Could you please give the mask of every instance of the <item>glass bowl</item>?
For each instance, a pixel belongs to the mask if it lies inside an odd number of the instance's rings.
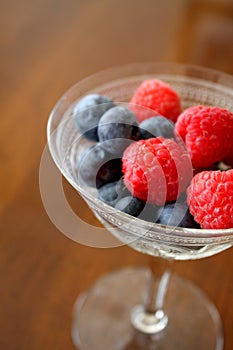
[[[77,172],[77,161],[81,152],[92,143],[81,136],[75,127],[73,117],[73,108],[79,99],[90,93],[98,93],[109,97],[119,103],[127,104],[138,85],[146,79],[158,78],[170,84],[180,95],[183,109],[198,104],[223,107],[233,111],[233,78],[226,74],[201,67],[176,64],[150,63],[152,64],[136,64],[110,69],[96,74],[78,83],[65,93],[53,110],[49,119],[47,131],[49,149],[53,158],[61,172],[86,201],[91,209],[108,230],[123,243],[129,245],[134,249],[153,256],[183,260],[197,259],[213,255],[232,246],[233,242],[233,229],[219,230],[194,229],[166,226],[134,218],[111,207],[98,199],[96,190],[80,185]]]

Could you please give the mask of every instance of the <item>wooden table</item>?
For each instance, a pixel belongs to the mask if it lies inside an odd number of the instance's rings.
[[[198,43],[203,43],[202,38],[195,37],[195,44],[190,52],[185,51],[184,45],[180,46],[180,35],[186,14],[187,4],[184,0],[164,1],[159,4],[153,0],[139,1],[90,0],[84,1],[66,0],[24,0],[20,1],[8,0],[7,2],[1,1],[1,47],[2,51],[1,78],[0,158],[1,162],[0,229],[0,349],[5,350],[63,350],[74,349],[70,335],[70,327],[73,304],[79,293],[91,286],[97,278],[103,274],[124,266],[147,264],[147,257],[136,252],[125,246],[112,249],[97,249],[75,243],[63,235],[50,221],[43,207],[40,195],[38,178],[40,158],[46,142],[46,124],[48,116],[57,99],[75,82],[99,70],[116,65],[133,62],[175,60],[179,56],[181,61],[206,65],[233,73],[230,41],[224,43],[228,54],[224,57],[224,51],[217,61],[204,53],[198,54]],[[216,305],[222,317],[225,335],[225,350],[231,350],[233,346],[233,293],[232,274],[233,249],[200,261],[175,263],[175,271],[203,288]],[[90,212],[81,199],[68,184],[64,183],[67,194],[76,205],[85,208],[84,213],[87,219],[94,220]],[[208,32],[205,39],[208,44]],[[232,34],[230,25],[229,38]]]

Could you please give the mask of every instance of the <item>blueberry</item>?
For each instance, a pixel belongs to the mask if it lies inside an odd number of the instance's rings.
[[[115,181],[110,183],[108,183],[102,186],[98,189],[98,198],[104,202],[114,207],[117,202],[122,198],[128,195],[130,195],[130,193],[127,188],[126,188],[123,180],[121,178],[119,181]]]
[[[98,132],[99,141],[103,143],[102,146],[112,153],[121,156],[126,147],[134,140],[138,140],[140,135],[137,121],[135,115],[129,110],[121,106],[117,106],[112,108],[105,113],[104,114],[99,121]]]
[[[115,181],[121,178],[122,174],[122,162],[120,158],[114,158],[113,155],[108,152],[98,143],[94,146],[92,146],[82,153],[78,161],[78,167],[77,172],[83,182],[88,185],[92,187],[98,188],[107,183]]]
[[[154,116],[156,117],[152,117],[145,120],[139,125],[140,129],[140,134],[142,139],[147,139],[155,137],[161,136],[165,138],[174,138],[174,125],[171,121],[164,117],[160,116]]]
[[[146,203],[145,207],[144,208],[139,217],[141,219],[149,222],[153,222],[153,223],[157,222],[158,216],[158,207],[155,205],[149,204],[151,203]]]
[[[98,141],[98,137],[97,132],[98,123],[101,117],[106,111],[115,106],[112,100],[104,96],[96,94],[91,94],[82,98],[76,105],[73,110],[75,124],[78,130],[87,138],[91,140]]]
[[[131,196],[126,196],[118,201],[115,206],[115,208],[123,212],[133,216],[136,217],[141,213],[145,205],[145,202],[135,197]]]
[[[191,228],[198,228],[200,227],[195,221],[193,217],[190,213],[188,207],[189,206],[185,203],[173,202],[175,203],[169,203],[159,209],[157,215],[158,213],[158,218],[157,223],[159,223],[165,225],[182,227]]]

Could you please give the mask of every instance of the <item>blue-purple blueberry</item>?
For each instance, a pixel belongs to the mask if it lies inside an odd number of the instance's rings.
[[[135,197],[131,196],[126,196],[118,201],[115,206],[115,208],[123,212],[135,217],[138,217],[143,210],[144,206],[145,206],[145,202]]]
[[[158,217],[157,223],[165,225],[173,226],[177,227],[196,228],[200,228],[200,227],[195,221],[193,217],[189,211],[188,205],[185,203],[176,202],[172,203],[169,203],[164,205],[166,206],[159,208],[157,213]]]
[[[74,107],[73,111],[74,121],[77,128],[80,132],[84,136],[89,139],[94,141],[98,141],[98,137],[97,130],[99,121],[103,114],[108,110],[115,106],[114,102],[110,98],[97,94],[89,94],[82,98]]]
[[[78,177],[82,182],[91,187],[98,188],[104,185],[104,184],[118,180],[122,177],[122,162],[120,158],[115,157],[103,148],[102,148],[100,143],[97,143],[96,145],[89,148],[82,153],[78,161],[77,171]]]
[[[118,154],[120,157],[131,142],[139,139],[140,134],[137,120],[133,112],[126,108],[121,106],[117,106],[110,109],[104,113],[99,122],[98,131],[98,136],[99,140],[104,148],[114,154]]]
[[[140,134],[142,139],[147,139],[161,136],[165,138],[174,138],[174,123],[166,118],[161,116],[155,116],[149,118],[145,120],[139,125],[140,129]]]
[[[109,183],[108,183],[102,186],[98,189],[98,198],[104,202],[114,207],[118,201],[122,198],[126,196],[129,196],[130,194],[129,190],[127,189],[122,178],[118,181],[116,181]]]

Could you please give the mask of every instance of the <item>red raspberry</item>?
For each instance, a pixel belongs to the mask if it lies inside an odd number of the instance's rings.
[[[225,158],[224,161],[225,164],[228,165],[233,168],[233,151],[231,148],[231,154],[227,155],[229,156]]]
[[[224,229],[233,227],[233,170],[229,170],[224,172],[218,171],[204,171],[195,175],[191,182],[191,183],[187,190],[187,202],[191,213],[194,217],[195,221],[199,223],[202,228],[211,229]]]
[[[174,140],[161,137],[133,142],[125,151],[122,158],[123,166],[124,180],[126,185],[133,195],[142,200],[158,205],[163,205],[164,203],[176,200],[179,194],[185,190],[187,185],[192,177],[192,166],[188,154],[185,149],[177,144]]]
[[[176,92],[169,85],[162,81],[157,79],[151,80],[146,80],[138,87],[133,96],[130,102],[133,104],[141,106],[146,107],[155,111],[159,114],[175,122],[178,116],[181,112],[181,105],[180,98]],[[151,114],[140,112],[140,110],[136,113],[139,123],[151,116]]]
[[[187,108],[178,118],[175,127],[175,132],[179,134],[183,139],[190,154],[194,168],[204,168],[210,166],[214,163],[222,160],[229,154],[233,152],[233,114],[229,111],[225,109],[217,107],[201,106]]]

